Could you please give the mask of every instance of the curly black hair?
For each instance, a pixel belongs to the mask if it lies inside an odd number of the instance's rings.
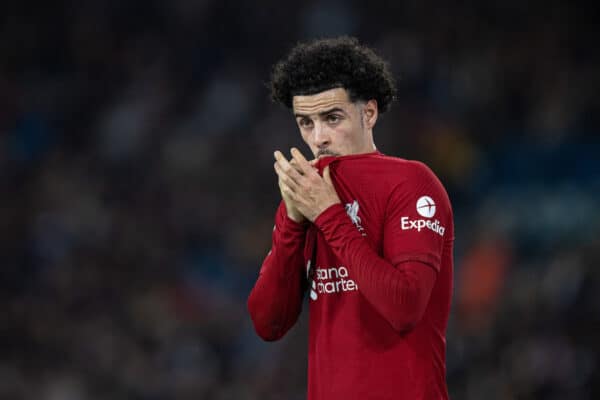
[[[356,38],[344,36],[336,38],[321,39],[310,42],[297,44],[286,57],[275,65],[271,76],[270,87],[272,100],[291,109],[293,96],[300,95],[310,95],[334,88],[343,88],[347,90],[351,101],[367,101],[371,99],[376,99],[380,113],[387,111],[396,94],[395,81],[386,62],[371,49],[359,43]]]

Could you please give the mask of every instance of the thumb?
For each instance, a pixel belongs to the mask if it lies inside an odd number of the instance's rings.
[[[332,180],[330,174],[330,169],[327,165],[323,171],[323,177],[325,181],[328,185],[333,186]]]

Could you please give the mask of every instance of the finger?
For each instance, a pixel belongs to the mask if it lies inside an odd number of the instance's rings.
[[[297,160],[292,158],[290,161],[290,165],[292,165],[296,170],[297,171],[302,175],[305,174],[299,165]]]
[[[277,151],[273,154],[280,168],[280,171],[288,176],[298,184],[301,180],[302,176],[290,163],[281,152]]]
[[[289,187],[292,192],[297,185],[297,183],[292,179],[281,169],[280,165],[276,162],[275,164],[274,162],[274,168],[277,175],[278,175],[279,181],[285,183],[287,187]]]
[[[281,191],[284,196],[288,197],[293,200],[297,199],[296,198],[296,194],[285,182],[280,180],[279,182],[279,186]]]
[[[330,174],[330,167],[328,166],[327,165],[323,171],[323,177],[325,181],[328,185],[333,186],[333,183]]]
[[[285,182],[286,176],[284,175],[280,175],[279,165],[275,164],[275,172],[277,172],[277,186],[279,186],[279,190],[280,190],[282,195],[285,195],[289,197],[291,193],[294,193],[294,189],[291,188],[289,184]]]
[[[291,150],[291,154],[293,158],[298,164],[303,171],[305,173],[306,173],[313,170],[312,166],[310,164],[306,159],[304,156],[297,148],[293,147]]]
[[[284,160],[285,158],[281,152],[277,150],[277,151],[274,152],[274,158],[278,161],[283,158]]]

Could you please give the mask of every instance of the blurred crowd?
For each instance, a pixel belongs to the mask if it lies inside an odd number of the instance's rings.
[[[272,64],[299,40],[342,34],[356,35],[387,59],[398,81],[399,99],[377,124],[374,139],[382,153],[425,161],[442,179],[454,204],[456,230],[455,291],[448,335],[448,385],[453,399],[594,399],[600,397],[600,210],[600,54],[596,50],[596,26],[588,12],[574,3],[536,5],[516,0],[497,2],[379,2],[305,1],[286,6],[274,1],[59,1],[4,2],[0,7],[0,233],[0,399],[80,400],[113,399],[301,399],[305,397],[307,316],[279,343],[263,343],[254,333],[244,304],[269,246],[274,212],[279,200],[271,152],[303,144],[289,112],[271,103],[265,86]]]

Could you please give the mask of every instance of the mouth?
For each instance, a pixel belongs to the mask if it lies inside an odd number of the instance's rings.
[[[319,150],[316,156],[317,160],[318,159],[329,156],[338,156],[339,154],[329,150]]]

